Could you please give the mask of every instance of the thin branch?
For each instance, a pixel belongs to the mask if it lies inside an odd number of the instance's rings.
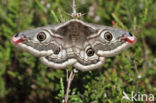
[[[146,73],[147,65],[147,57],[148,59],[147,53],[146,42],[144,36],[142,39],[143,45],[144,57],[143,70],[142,74],[143,72],[143,74]]]
[[[77,9],[76,11],[77,8],[76,7],[75,0],[73,0],[72,5],[72,12],[71,17],[74,18],[78,19],[79,18],[83,15],[84,15],[86,14],[77,13]]]
[[[72,3],[72,12],[73,14],[77,14],[76,7],[75,0],[73,0]]]
[[[136,85],[135,88],[136,86],[135,90],[137,94],[138,92],[138,84],[139,86],[138,76],[139,74],[137,66],[135,60],[134,62],[134,66],[136,73],[137,80],[136,81]]]
[[[68,83],[68,77],[69,73],[68,75],[68,69],[66,69],[66,80]]]
[[[70,72],[70,76],[68,78],[68,70],[66,70],[67,74],[67,84],[65,98],[64,103],[67,103],[68,101],[69,95],[69,91],[71,84],[72,81],[74,77],[74,69]]]

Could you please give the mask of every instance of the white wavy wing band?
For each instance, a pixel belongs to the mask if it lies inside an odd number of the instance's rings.
[[[70,65],[72,65],[78,61],[75,59],[68,59],[68,60],[64,62],[59,64],[60,63],[55,63],[47,60],[45,57],[41,57],[40,59],[42,63],[48,66],[48,67],[52,67],[56,69],[63,69],[69,66]]]
[[[30,46],[28,46],[22,43],[18,43],[20,44],[17,44],[17,46],[27,51],[36,56],[46,56],[54,54],[53,53],[53,51],[52,50],[40,51],[39,51],[35,49]]]
[[[105,57],[100,57],[100,61],[95,64],[87,65],[83,65],[79,63],[78,62],[74,64],[74,67],[79,70],[83,71],[87,71],[96,69],[101,67],[102,65],[102,63],[103,65],[105,61]]]

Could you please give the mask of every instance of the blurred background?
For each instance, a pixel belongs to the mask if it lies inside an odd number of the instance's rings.
[[[75,74],[75,77],[72,83],[69,98],[69,103],[126,103],[122,99],[123,91],[127,93],[130,97],[132,91],[137,94],[137,93],[144,94],[152,94],[156,96],[156,0],[77,0],[76,3],[78,11],[85,14],[85,15],[81,17],[81,20],[92,23],[116,27],[128,30],[137,37],[137,42],[130,48],[126,50],[120,54],[116,56],[111,58],[107,58],[105,63],[102,68],[97,70],[86,72],[79,72]],[[67,14],[71,14],[71,8],[72,0],[0,0],[0,103],[61,103],[64,97],[66,85],[66,74],[65,70],[56,70],[52,68],[48,68],[41,63],[38,58],[28,53],[18,49],[10,43],[10,38],[18,32],[29,29],[50,24],[55,24],[67,21],[72,18]],[[150,103],[152,102],[145,101],[145,103]],[[126,101],[127,103],[131,103],[131,101]],[[138,103],[144,103],[143,101]]]

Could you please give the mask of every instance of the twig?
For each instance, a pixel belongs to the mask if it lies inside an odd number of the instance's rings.
[[[144,36],[142,39],[143,45],[144,57],[143,70],[142,74],[143,72],[143,74],[147,72],[146,71],[147,67],[146,68],[147,64],[147,60],[148,56],[147,56],[146,43]]]
[[[69,73],[68,75],[68,69],[66,69],[66,80],[68,83],[68,77]]]
[[[77,14],[75,2],[75,0],[73,0],[72,3],[72,12],[73,14]]]
[[[137,77],[136,84],[136,89],[135,90],[137,94],[138,91],[138,84],[139,86],[138,76],[139,74],[137,66],[135,60],[134,62],[134,66],[136,73]]]
[[[69,90],[71,85],[71,83],[74,77],[74,69],[70,72],[70,76],[68,78],[68,70],[66,70],[67,76],[67,84],[65,98],[64,103],[67,103],[68,101],[69,94]]]
[[[76,9],[78,9],[76,7],[75,0],[73,0],[72,3],[72,12],[71,17],[74,18],[79,18],[83,15],[85,14],[78,13]]]

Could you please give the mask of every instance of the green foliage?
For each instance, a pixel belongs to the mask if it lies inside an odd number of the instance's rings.
[[[156,75],[156,28],[156,0],[77,0],[77,9],[82,13],[87,13],[81,19],[87,22],[95,23],[105,25],[127,29],[133,33],[137,37],[137,41],[135,45],[116,56],[111,58],[106,58],[106,61],[102,68],[97,70],[86,72],[80,72],[80,71],[76,74],[71,86],[69,97],[69,103],[131,103],[131,101],[127,101],[121,100],[123,95],[124,90],[129,96],[133,90],[136,94],[139,92],[143,94],[154,94],[156,97],[156,81],[155,83]],[[5,103],[22,103],[20,102],[27,103],[53,103],[62,102],[65,94],[66,82],[65,70],[55,70],[51,68],[48,68],[41,63],[38,58],[33,56],[26,52],[22,51],[11,44],[10,38],[18,32],[24,30],[50,24],[54,24],[66,21],[70,19],[71,7],[72,0],[67,1],[63,0],[0,0],[0,102]],[[88,9],[92,7],[96,10]]]
[[[61,102],[64,98],[65,96],[65,91],[63,90],[65,90],[63,82],[63,81],[62,77],[60,80],[61,88],[60,93],[58,95],[59,98],[57,99],[60,99]]]

